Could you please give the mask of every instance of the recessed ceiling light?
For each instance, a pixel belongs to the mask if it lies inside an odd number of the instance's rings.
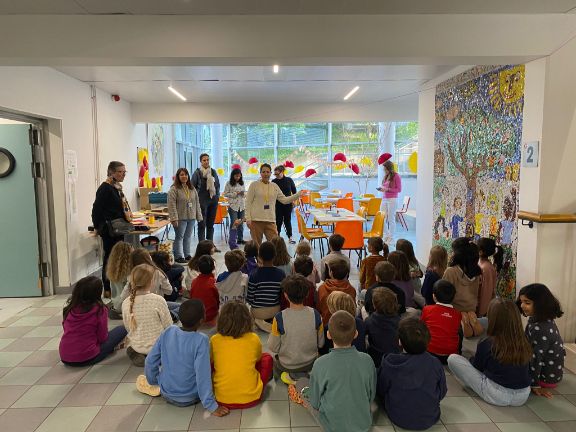
[[[188,101],[187,100],[184,96],[171,86],[169,86],[168,89],[174,94],[182,100],[184,101]]]
[[[279,65],[274,65],[273,67],[273,71],[275,74],[279,73]]]
[[[359,90],[359,86],[356,86],[342,99],[347,100]]]

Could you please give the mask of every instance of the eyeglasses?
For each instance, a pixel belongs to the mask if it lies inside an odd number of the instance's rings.
[[[121,171],[116,171],[116,173],[121,174],[125,174],[128,172],[125,170]]]

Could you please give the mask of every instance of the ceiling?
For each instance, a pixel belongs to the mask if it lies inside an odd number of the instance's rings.
[[[187,98],[188,102],[203,103],[244,102],[300,102],[329,103],[342,102],[343,97],[355,86],[360,86],[359,91],[348,100],[357,103],[368,103],[394,99],[416,93],[423,84],[451,70],[452,66],[403,66],[282,67],[278,74],[274,74],[271,67],[238,66],[234,67],[59,67],[58,70],[81,81],[92,84],[111,94],[118,94],[125,100],[135,103],[164,103],[181,102],[167,88],[170,84]]]
[[[41,0],[0,0],[0,14],[109,14],[154,15],[269,15],[346,14],[492,14],[517,13],[539,14],[548,13],[567,13],[576,9],[576,0],[392,0]]]

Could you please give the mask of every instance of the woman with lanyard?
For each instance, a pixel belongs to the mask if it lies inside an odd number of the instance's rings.
[[[249,185],[246,201],[246,222],[251,234],[252,239],[260,246],[264,235],[268,241],[278,236],[276,224],[276,217],[275,206],[277,200],[284,204],[289,204],[296,200],[300,197],[301,191],[288,197],[285,196],[277,184],[270,182],[271,172],[272,170],[270,165],[265,163],[260,168],[260,173],[261,179],[253,182]]]
[[[190,245],[191,241],[191,235],[195,222],[199,222],[203,220],[198,193],[191,183],[189,173],[186,168],[179,168],[176,173],[173,184],[168,193],[168,213],[176,234],[173,246],[173,251],[176,263],[185,263],[191,259]]]
[[[229,181],[226,183],[223,194],[228,200],[229,207],[228,208],[228,213],[230,216],[230,226],[232,227],[237,219],[243,220],[245,213],[245,188],[242,173],[239,168],[234,168],[231,172]],[[241,223],[237,228],[237,244],[244,244],[243,235],[243,224]]]
[[[387,160],[384,164],[385,175],[381,187],[376,189],[383,192],[382,208],[386,213],[386,222],[384,225],[385,231],[384,240],[387,244],[393,241],[395,232],[395,223],[398,193],[401,193],[402,187],[401,178],[399,174],[395,172],[393,163],[391,160]]]
[[[216,171],[210,167],[210,156],[204,152],[200,157],[201,167],[197,168],[192,177],[191,184],[196,188],[199,197],[203,220],[198,223],[198,240],[213,240],[214,228],[214,223],[218,207],[220,191],[220,185],[218,176]],[[221,252],[217,248],[215,252]]]
[[[115,236],[110,230],[111,221],[117,219],[123,219],[129,222],[132,220],[132,213],[125,195],[123,194],[121,182],[123,182],[127,172],[124,163],[117,161],[113,161],[109,163],[107,170],[107,178],[98,188],[92,210],[92,219],[93,225],[98,235],[102,238],[103,250],[102,280],[104,285],[104,296],[109,298],[111,294],[110,283],[106,276],[106,270],[107,262],[113,246],[124,238],[124,236]]]
[[[276,203],[276,222],[278,234],[280,235],[282,224],[284,224],[289,243],[294,244],[296,243],[292,238],[292,228],[291,221],[293,205],[292,203],[288,204]],[[282,164],[274,168],[274,173],[275,179],[271,181],[279,186],[284,195],[290,196],[296,193],[296,187],[293,179],[284,175],[285,168]]]

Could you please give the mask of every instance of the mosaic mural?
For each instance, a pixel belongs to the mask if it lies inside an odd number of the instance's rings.
[[[524,98],[524,65],[502,67],[470,79],[470,74],[465,75],[468,79],[452,80],[453,86],[438,88],[436,98],[434,172],[434,217],[433,234],[435,244],[441,244],[449,250],[452,239],[465,236],[476,238],[492,236],[505,250],[504,267],[500,274],[497,289],[497,295],[512,298],[515,294],[516,271],[518,189],[521,149],[522,114]]]

